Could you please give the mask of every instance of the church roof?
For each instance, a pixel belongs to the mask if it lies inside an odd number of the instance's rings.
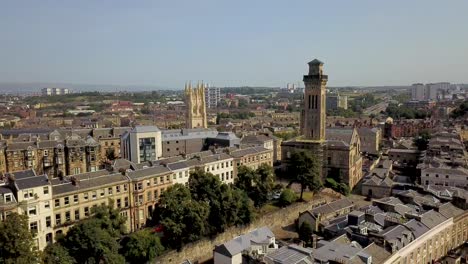
[[[325,64],[321,61],[317,59],[315,59],[311,61],[307,64],[312,65],[310,64],[317,65],[321,65]]]

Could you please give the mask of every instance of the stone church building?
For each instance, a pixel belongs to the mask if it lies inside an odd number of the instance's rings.
[[[301,114],[301,136],[282,143],[282,160],[286,165],[293,151],[308,150],[321,157],[323,166],[322,175],[323,179],[330,177],[337,179],[341,182],[348,184],[351,189],[362,179],[362,158],[360,152],[361,144],[356,128],[332,128],[326,129],[326,85],[328,80],[328,76],[323,74],[323,63],[315,58],[314,60],[308,63],[309,67],[309,73],[303,79],[305,86],[303,106]]]

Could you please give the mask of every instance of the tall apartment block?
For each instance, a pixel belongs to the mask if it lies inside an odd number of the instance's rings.
[[[439,99],[444,92],[445,91],[449,90],[451,86],[451,84],[447,82],[439,82],[441,83],[437,83],[423,84],[421,83],[413,84],[411,88],[411,92],[412,100],[417,101],[435,100]]]
[[[209,84],[205,86],[205,97],[206,107],[209,108],[217,108],[218,105],[220,100],[220,88],[218,87],[211,87]]]
[[[70,94],[71,92],[71,90],[67,88],[51,88],[47,87],[49,88],[43,88],[41,91],[42,95],[45,96],[62,95]]]

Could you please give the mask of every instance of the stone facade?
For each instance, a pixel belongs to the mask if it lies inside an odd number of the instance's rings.
[[[293,151],[308,150],[317,155],[323,166],[322,173],[322,178],[332,176],[347,184],[352,188],[357,184],[362,177],[362,159],[360,155],[360,140],[358,135],[356,129],[330,129],[326,130],[325,87],[328,79],[328,75],[323,75],[323,63],[317,60],[314,60],[309,63],[309,74],[304,77],[305,91],[301,121],[301,128],[302,136],[283,142],[281,146],[282,156],[282,162],[286,165]]]
[[[316,59],[309,63],[309,73],[303,77],[305,87],[304,102],[301,119],[301,134],[304,135],[305,139],[322,141],[325,140],[326,112],[326,91],[325,87],[328,80],[328,76],[323,74],[323,63]]]
[[[130,229],[132,231],[138,230],[146,225],[147,220],[152,218],[153,212],[161,194],[167,188],[172,185],[172,172],[165,166],[159,166],[155,167],[151,167],[140,170],[129,172],[127,174],[131,181],[130,187],[132,191],[130,198],[131,207],[130,212],[131,216]]]
[[[185,92],[186,108],[187,106],[186,113],[186,128],[207,128],[206,105],[205,91],[203,83],[198,83],[197,87],[192,88],[191,83],[185,85]]]

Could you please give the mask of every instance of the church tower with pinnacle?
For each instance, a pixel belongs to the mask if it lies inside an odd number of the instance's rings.
[[[321,141],[325,141],[326,113],[326,85],[328,80],[328,76],[323,74],[323,62],[315,59],[308,63],[309,67],[308,75],[304,75],[303,80],[305,85],[303,109],[301,115],[301,133],[306,140]]]
[[[202,81],[202,83],[198,83],[196,87],[192,87],[191,83],[185,84],[185,93],[186,115],[186,128],[207,128],[206,106],[205,97],[205,86]]]

